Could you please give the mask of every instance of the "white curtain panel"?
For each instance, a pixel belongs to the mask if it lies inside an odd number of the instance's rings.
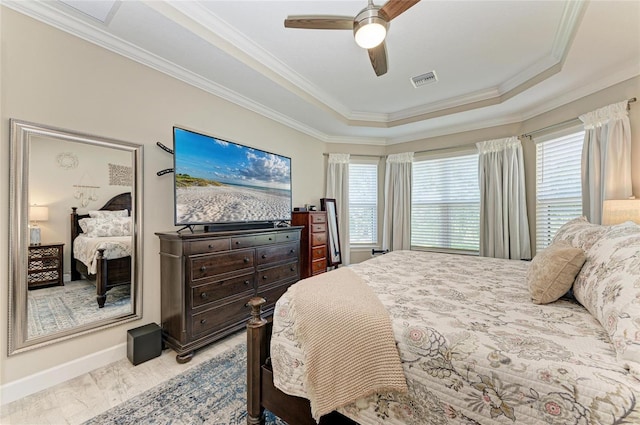
[[[531,251],[526,201],[523,155],[521,141],[514,137],[481,142],[476,144],[479,152],[479,180],[481,204],[480,217],[480,256],[510,259],[531,259]]]
[[[408,250],[411,246],[411,195],[412,173],[413,152],[405,152],[407,153],[393,154],[388,156],[386,160],[385,187],[385,197],[383,223],[383,235],[382,248],[392,250]]]
[[[601,225],[603,201],[609,199],[626,199],[632,196],[631,155],[631,131],[627,108],[629,102],[625,100],[599,109],[580,116],[585,128],[585,135],[582,158],[582,192],[583,214],[590,222]]]
[[[349,200],[349,167],[350,155],[346,154],[330,153],[328,159],[328,163],[326,185],[326,198],[336,199],[336,204],[342,265],[350,265],[349,223],[349,214],[348,210]]]

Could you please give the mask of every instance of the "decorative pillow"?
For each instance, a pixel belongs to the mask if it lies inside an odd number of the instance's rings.
[[[608,229],[608,226],[589,223],[585,217],[580,217],[571,220],[564,224],[556,233],[552,241],[552,244],[559,241],[566,241],[574,247],[587,251],[601,238]]]
[[[79,224],[84,233],[89,237],[100,237],[123,236],[131,236],[131,217],[111,217],[109,218],[86,218],[79,220]]]
[[[127,209],[121,210],[90,210],[88,215],[92,218],[103,218],[124,217],[128,217],[129,213]]]
[[[538,304],[545,304],[553,302],[569,291],[573,284],[576,276],[580,270],[586,258],[583,249],[572,247],[568,242],[562,241],[554,243],[535,256],[532,261],[526,275],[527,282],[533,303]]]
[[[607,331],[616,350],[618,360],[624,364],[636,377],[640,378],[640,226],[630,221],[622,224],[611,226],[604,236],[587,252],[587,259],[580,274],[576,279],[573,288],[575,298],[598,320]]]

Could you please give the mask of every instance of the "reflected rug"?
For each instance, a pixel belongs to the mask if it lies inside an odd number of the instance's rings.
[[[32,338],[62,331],[89,323],[127,314],[131,312],[130,291],[130,285],[124,285],[113,288],[107,292],[107,299],[103,308],[99,308],[96,299],[96,286],[90,282],[83,280],[65,282],[64,286],[57,286],[32,290],[28,290],[28,337]]]
[[[173,425],[213,424],[218,425],[246,425],[246,344],[239,344],[238,346],[223,353],[218,356],[192,368],[181,374],[87,421],[82,425],[136,425],[140,424]],[[282,421],[266,411],[266,425],[287,425]]]

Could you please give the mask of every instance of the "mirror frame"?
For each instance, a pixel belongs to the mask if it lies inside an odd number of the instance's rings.
[[[327,249],[328,254],[327,261],[328,265],[332,267],[336,267],[340,264],[342,264],[342,257],[337,214],[336,204],[336,200],[331,198],[321,198],[321,210],[327,212],[327,228],[328,226]],[[337,251],[332,254],[332,248],[333,246],[337,247]],[[334,231],[336,240],[334,242]],[[337,259],[333,258],[337,257]]]
[[[143,149],[142,145],[42,125],[14,119],[10,119],[10,160],[9,257],[8,328],[8,356],[12,355],[131,321],[142,318],[142,215],[142,167]],[[70,329],[34,338],[28,338],[27,297],[28,290],[27,277],[28,263],[27,252],[29,244],[28,222],[30,141],[33,136],[46,137],[127,151],[132,154],[133,180],[131,189],[132,199],[132,262],[131,313],[89,323]]]

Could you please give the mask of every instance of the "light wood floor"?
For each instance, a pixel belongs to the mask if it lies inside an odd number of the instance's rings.
[[[80,424],[89,419],[207,360],[212,358],[246,340],[246,332],[241,331],[205,348],[198,350],[192,360],[185,364],[178,364],[175,360],[175,352],[169,349],[163,351],[161,356],[134,367],[126,358],[66,382],[1,407],[0,424],[7,425],[43,424],[64,425]]]

